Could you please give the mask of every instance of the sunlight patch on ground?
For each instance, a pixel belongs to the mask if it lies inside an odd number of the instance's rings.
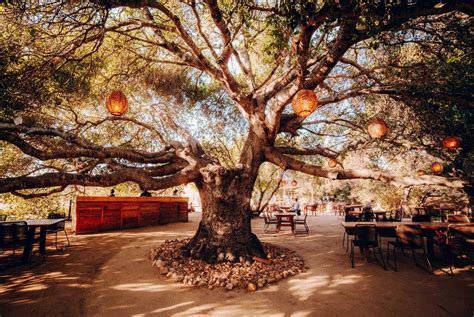
[[[360,275],[349,275],[345,276],[339,275],[335,275],[332,279],[331,284],[330,283],[329,287],[337,287],[341,285],[353,284],[357,282],[357,280],[361,279],[363,277]]]
[[[18,292],[27,292],[43,290],[48,288],[48,286],[44,284],[32,284],[18,290]]]
[[[301,278],[290,280],[289,283],[291,285],[289,289],[293,294],[297,298],[302,301],[305,301],[317,292],[327,295],[337,293],[337,291],[333,289],[343,285],[353,284],[363,277],[360,275],[346,275],[348,276],[336,275],[331,277],[326,275],[317,275],[313,276],[310,276],[306,278]]]
[[[195,302],[193,301],[187,301],[189,302],[185,302],[170,306],[154,310],[152,313],[160,313],[171,310],[181,307],[189,305],[191,305]],[[143,315],[133,315],[133,317],[138,317]],[[144,314],[143,316],[145,316]]]
[[[112,289],[117,290],[124,291],[145,292],[158,292],[169,291],[171,287],[172,288],[178,288],[171,285],[161,285],[150,283],[132,283],[128,284],[122,284],[111,287]]]
[[[173,315],[174,316],[199,316],[201,315],[199,314],[204,314],[200,316],[208,315],[203,313],[207,312],[216,307],[220,305],[217,303],[214,304],[206,304],[198,306],[193,307],[187,310],[177,314]]]
[[[290,286],[289,291],[291,291],[295,297],[300,299],[301,301],[305,301],[310,297],[318,290],[328,285],[329,280],[329,276],[325,275],[321,276],[312,276],[305,278],[300,278],[294,279],[289,281]]]
[[[312,313],[315,313],[311,311],[296,311],[298,312],[294,312],[289,316],[294,317],[301,317],[312,316]]]

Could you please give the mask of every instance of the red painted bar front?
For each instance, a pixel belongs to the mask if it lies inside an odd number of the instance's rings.
[[[77,197],[76,202],[76,234],[87,233],[91,233],[108,230],[112,230],[178,222],[188,222],[188,198],[184,197]]]

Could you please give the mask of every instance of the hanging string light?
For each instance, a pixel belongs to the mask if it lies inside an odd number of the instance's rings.
[[[416,174],[418,174],[416,175],[420,177],[426,174],[425,173],[423,170],[422,170],[418,170]]]
[[[332,159],[328,162],[328,166],[331,168],[335,168],[336,167],[338,163],[337,160],[333,159]]]
[[[454,150],[458,148],[461,142],[461,140],[459,137],[453,136],[449,136],[445,138],[444,138],[442,142],[444,148],[445,148],[449,150]]]
[[[118,90],[113,92],[107,97],[106,101],[106,105],[107,109],[112,115],[116,116],[120,116],[124,114],[128,109],[128,102],[127,98],[123,92]]]
[[[292,186],[297,186],[297,184],[298,184],[296,180],[293,180],[291,183]]]
[[[438,174],[442,172],[444,168],[442,164],[438,162],[434,162],[431,166],[431,170],[436,174]]]
[[[292,100],[292,104],[293,110],[297,116],[306,117],[313,113],[318,106],[318,102],[316,94],[311,90],[302,89],[296,93]]]
[[[381,118],[377,118],[373,120],[372,120],[368,127],[368,131],[369,135],[373,138],[381,138],[385,136],[388,132],[388,127],[384,120],[380,119]]]

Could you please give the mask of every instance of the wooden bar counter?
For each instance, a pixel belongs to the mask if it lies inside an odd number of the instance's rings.
[[[121,229],[176,222],[188,222],[188,197],[77,197],[76,202],[76,234],[87,233],[92,233],[101,231]]]

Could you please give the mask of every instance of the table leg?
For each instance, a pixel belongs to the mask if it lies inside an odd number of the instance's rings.
[[[46,228],[41,226],[40,233],[39,250],[40,254],[44,255],[46,250]]]
[[[35,233],[36,227],[32,226],[28,228],[26,244],[25,244],[21,260],[22,264],[23,262],[24,264],[29,262],[30,253],[32,252],[32,249],[34,242]]]
[[[427,253],[428,257],[430,260],[434,260],[436,258],[435,255],[434,245],[433,240],[434,234],[430,232],[428,232],[426,236],[427,240]]]
[[[276,227],[277,232],[279,232],[281,228],[281,218],[280,217],[278,218],[277,229]]]
[[[291,229],[293,234],[294,234],[295,226],[293,219],[291,219]]]

